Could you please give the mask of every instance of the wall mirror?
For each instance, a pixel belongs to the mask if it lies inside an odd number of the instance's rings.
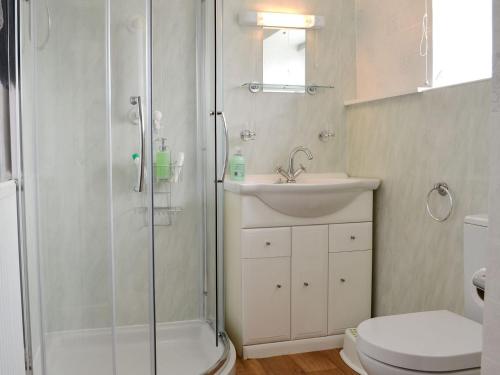
[[[306,77],[306,29],[284,28],[277,28],[263,27],[263,92],[280,92],[301,93],[305,93]]]

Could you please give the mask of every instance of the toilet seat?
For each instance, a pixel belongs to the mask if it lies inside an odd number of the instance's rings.
[[[431,311],[426,312],[389,316],[374,318],[361,323],[358,329],[358,338],[357,345],[358,351],[375,360],[388,365],[411,370],[426,372],[443,372],[479,368],[481,364],[482,338],[482,326],[478,323],[448,311]]]

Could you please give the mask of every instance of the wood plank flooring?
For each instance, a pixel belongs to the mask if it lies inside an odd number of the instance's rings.
[[[340,349],[306,353],[260,359],[255,359],[243,360],[238,358],[236,366],[236,375],[305,375],[358,375],[345,364],[344,364],[339,354]]]

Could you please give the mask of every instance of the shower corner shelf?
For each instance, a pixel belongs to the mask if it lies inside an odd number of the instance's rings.
[[[171,226],[176,216],[184,211],[184,208],[180,207],[168,206],[154,206],[154,226]]]
[[[182,172],[183,166],[172,164],[171,167],[171,177],[168,179],[155,179],[153,186],[154,200],[153,199],[154,207],[154,226],[171,226],[173,223],[176,216],[185,210],[182,207],[174,205],[172,202],[173,195],[173,187],[182,181]]]
[[[183,172],[183,165],[172,163],[171,165],[170,178],[166,179],[160,179],[154,178],[153,185],[153,196],[154,226],[171,226],[173,223],[176,216],[184,211],[183,207],[172,204],[172,198],[174,194],[173,187],[182,182]],[[147,210],[148,206],[143,201],[142,209]],[[154,162],[153,166],[153,170],[156,170],[156,165]]]
[[[320,85],[316,84],[300,85],[274,84],[269,84],[258,82],[249,82],[241,84],[241,87],[246,88],[252,93],[257,93],[266,90],[277,92],[295,92],[302,93],[306,92],[311,95],[316,95],[319,89],[332,89],[336,88],[332,85]]]

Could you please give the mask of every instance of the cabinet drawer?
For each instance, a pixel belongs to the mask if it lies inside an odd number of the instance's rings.
[[[291,228],[287,227],[283,228],[270,228],[248,229],[243,229],[241,238],[242,244],[242,258],[255,258],[278,257],[287,257],[291,255]]]
[[[354,251],[352,252],[329,253],[329,281],[328,304],[328,334],[334,334],[341,333],[347,328],[352,328],[356,327],[363,321],[371,317],[371,291],[372,269],[372,251]]]
[[[242,285],[243,331],[243,345],[247,345],[290,340],[290,257],[282,258],[254,259],[242,259],[242,271],[243,281]]]
[[[329,251],[332,252],[357,251],[362,250],[372,250],[372,222],[366,222],[364,223],[360,223],[338,224],[330,225],[329,232]]]

